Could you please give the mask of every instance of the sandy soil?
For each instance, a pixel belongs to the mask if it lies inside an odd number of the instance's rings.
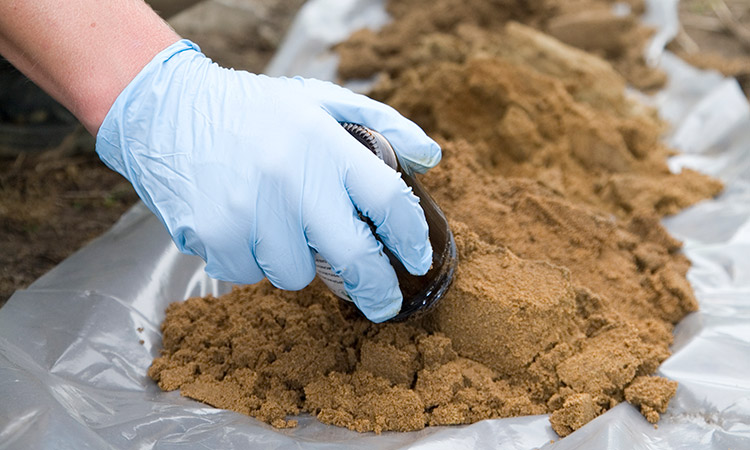
[[[670,48],[691,63],[699,67],[718,70],[727,76],[737,77],[746,94],[750,96],[750,3],[746,0],[724,0],[730,14],[720,19],[713,8],[711,0],[683,0],[680,5],[680,18],[683,25],[683,31]]]

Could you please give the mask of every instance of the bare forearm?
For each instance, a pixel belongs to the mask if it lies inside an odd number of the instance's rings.
[[[73,1],[45,0],[5,0],[0,3],[0,53],[73,113],[91,133],[95,134],[116,97],[138,73],[157,53],[178,40],[179,36],[141,0],[77,0]]]

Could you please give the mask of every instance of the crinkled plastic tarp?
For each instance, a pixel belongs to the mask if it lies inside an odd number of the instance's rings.
[[[140,449],[207,448],[439,448],[569,449],[580,448],[649,449],[750,449],[750,230],[750,109],[737,84],[716,74],[695,71],[661,49],[675,29],[674,1],[656,1],[646,19],[662,27],[648,55],[672,75],[664,92],[650,99],[675,126],[668,142],[684,152],[670,161],[673,171],[690,166],[724,180],[728,188],[719,198],[702,203],[664,221],[671,232],[686,243],[684,250],[694,264],[688,275],[702,307],[676,327],[673,354],[660,368],[658,373],[679,382],[678,392],[656,430],[632,406],[622,403],[561,441],[552,431],[545,415],[483,421],[469,426],[437,427],[410,433],[361,434],[321,424],[309,416],[301,416],[298,428],[280,431],[246,416],[208,406],[158,389],[145,373],[160,345],[159,326],[168,303],[195,295],[226,292],[229,287],[204,276],[202,261],[179,254],[158,221],[141,205],[134,207],[109,231],[24,290],[16,292],[0,311],[0,448]],[[316,39],[320,55],[328,44],[344,38],[351,27],[333,33],[333,26],[351,24],[353,11],[368,11],[384,23],[382,8],[364,7],[359,0],[312,0],[303,9],[280,56],[300,63],[305,56],[284,49],[295,47],[310,55],[309,43]],[[305,72],[288,62],[285,70],[278,57],[273,71],[285,73]],[[335,10],[336,22],[326,19]]]

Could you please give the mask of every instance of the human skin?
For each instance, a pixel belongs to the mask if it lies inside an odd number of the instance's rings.
[[[5,0],[0,3],[0,53],[22,72],[74,114],[91,134],[95,135],[108,111],[119,94],[150,60],[159,52],[181,38],[142,0],[111,0],[104,2],[97,0],[58,1],[54,0]]]

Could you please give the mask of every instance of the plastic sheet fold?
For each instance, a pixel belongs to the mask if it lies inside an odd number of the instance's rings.
[[[0,449],[56,449],[313,448],[317,449],[424,448],[571,449],[590,448],[631,449],[750,449],[750,211],[750,108],[737,83],[717,74],[695,70],[662,49],[676,30],[676,1],[653,1],[645,20],[661,28],[646,55],[669,73],[669,85],[650,100],[674,126],[666,142],[684,152],[669,161],[672,171],[690,167],[721,179],[728,187],[716,200],[706,201],[663,221],[672,234],[685,242],[684,251],[694,264],[688,275],[702,308],[677,325],[672,356],[662,364],[658,373],[679,382],[678,392],[657,427],[648,424],[634,407],[622,403],[564,439],[557,438],[544,415],[483,421],[469,426],[435,427],[411,433],[360,434],[322,424],[303,414],[296,429],[277,430],[254,419],[183,398],[177,392],[163,393],[145,374],[160,345],[159,326],[168,303],[195,295],[226,293],[230,286],[204,276],[202,260],[178,253],[159,221],[142,205],[134,206],[112,229],[22,291],[17,291],[0,311]],[[278,75],[301,74],[332,78],[336,59],[324,50],[361,25],[379,26],[388,21],[380,2],[312,0],[306,4],[268,72]]]

